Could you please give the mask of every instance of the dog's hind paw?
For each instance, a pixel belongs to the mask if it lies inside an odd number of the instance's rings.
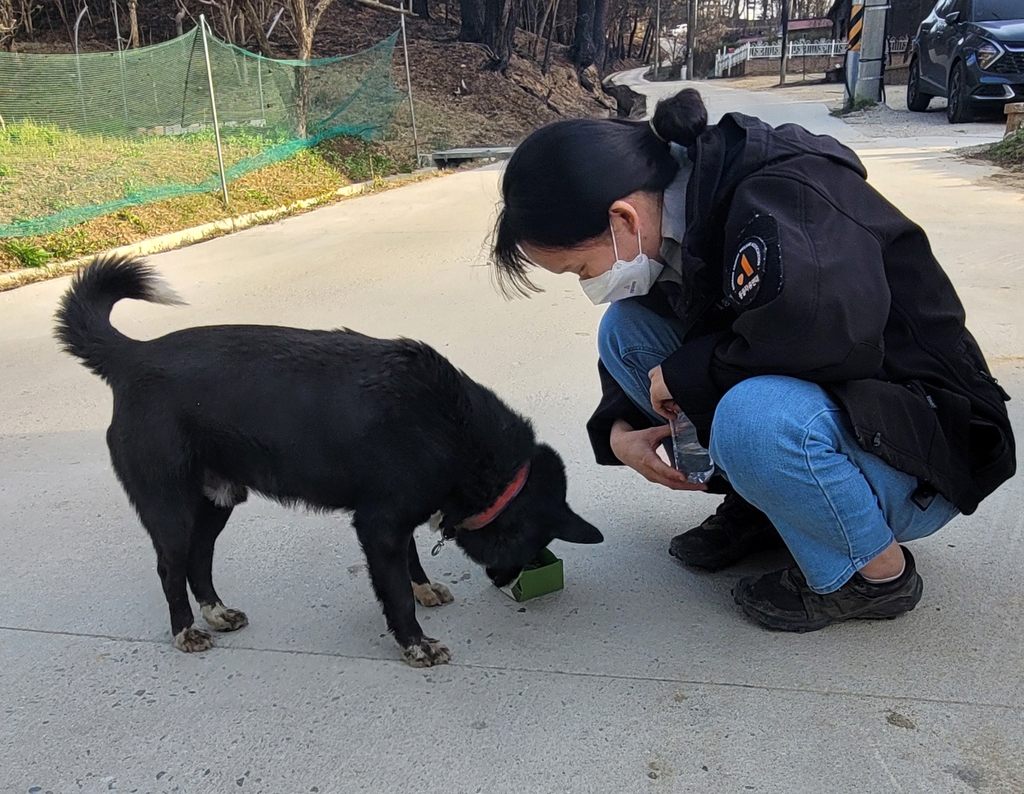
[[[445,585],[439,583],[430,582],[423,584],[412,583],[415,598],[422,606],[429,607],[444,605],[453,602],[454,599],[450,591]]]
[[[419,644],[410,645],[403,648],[403,655],[408,664],[414,667],[429,667],[448,663],[451,659],[451,651],[438,640],[424,637]]]
[[[201,606],[201,614],[208,625],[214,630],[224,632],[238,630],[248,625],[248,619],[244,612],[226,607],[221,603],[207,604]]]
[[[209,649],[214,645],[209,634],[194,627],[190,626],[177,634],[174,638],[174,646],[178,649],[184,652],[189,653],[201,652]]]

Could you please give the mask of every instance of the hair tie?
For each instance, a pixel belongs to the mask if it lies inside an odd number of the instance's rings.
[[[663,137],[658,131],[654,125],[654,120],[652,117],[649,121],[650,128],[653,133],[659,140],[667,145],[670,144],[670,141]]]

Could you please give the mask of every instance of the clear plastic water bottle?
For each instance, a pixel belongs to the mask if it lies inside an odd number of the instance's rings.
[[[707,450],[701,446],[697,438],[696,430],[692,423],[681,411],[674,420],[670,420],[671,435],[674,466],[677,470],[687,475],[688,482],[699,484],[707,483],[710,478],[714,473],[715,467]]]

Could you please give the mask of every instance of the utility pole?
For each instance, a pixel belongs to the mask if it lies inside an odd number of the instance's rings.
[[[687,75],[687,80],[694,80],[694,44],[696,28],[697,12],[696,6],[697,0],[688,0],[687,9],[687,59],[686,63]]]
[[[890,5],[888,0],[864,0],[864,4],[861,8],[860,38],[858,42],[859,60],[855,82],[848,79],[847,84],[853,86],[853,101],[881,102],[885,52],[885,37],[887,13]],[[856,26],[852,15],[850,39],[852,45]],[[858,6],[854,5],[854,15]]]
[[[654,73],[653,78],[656,82],[659,78],[661,54],[661,0],[656,0],[656,16],[654,44],[655,48],[654,67]]]
[[[790,0],[782,0],[781,11],[781,38],[780,67],[779,86],[785,85],[788,65],[789,14]]]

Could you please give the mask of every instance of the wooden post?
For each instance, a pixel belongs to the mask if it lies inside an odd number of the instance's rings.
[[[1004,112],[1007,118],[1006,127],[1004,137],[1007,137],[1021,130],[1024,130],[1024,102],[1007,103],[1004,108]]]

